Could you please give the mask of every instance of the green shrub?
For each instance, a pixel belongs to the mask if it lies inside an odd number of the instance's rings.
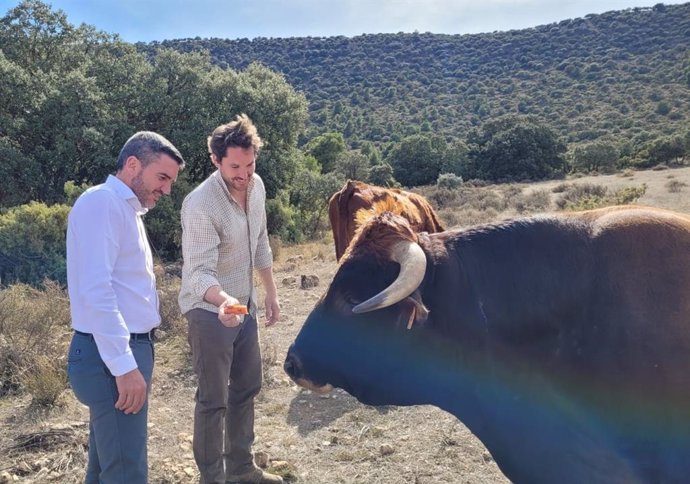
[[[608,194],[606,189],[603,194],[595,195],[593,194],[585,195],[578,199],[570,201],[564,204],[562,208],[575,211],[582,210],[587,210],[609,206],[630,204],[636,202],[646,191],[647,186],[644,184],[640,187],[628,187],[618,190],[612,194]]]
[[[588,172],[596,172],[609,173],[613,171],[620,156],[620,154],[617,149],[611,142],[600,141],[590,143],[575,147],[571,160],[573,169],[577,171]]]
[[[456,205],[456,201],[458,197],[457,191],[445,187],[437,186],[439,185],[425,191],[424,195],[434,207],[440,209]]]
[[[62,283],[66,283],[66,266],[65,262],[66,252],[65,239],[69,206],[60,204],[50,206],[36,202],[11,208],[0,215],[0,282],[5,285],[20,282],[38,286],[45,277]]]
[[[340,190],[345,181],[339,174],[335,173],[320,174],[307,171],[300,171],[289,192],[290,204],[295,210],[295,219],[300,235],[308,240],[313,240],[322,237],[324,233],[330,231],[328,216],[328,202],[330,198],[336,191]],[[290,238],[282,240],[288,242],[300,242],[300,239]]]
[[[297,226],[297,216],[295,208],[290,205],[288,198],[288,193],[285,191],[280,191],[275,198],[266,200],[266,206],[267,228],[269,234],[276,236],[285,241],[293,241],[302,239],[302,235]]]
[[[174,185],[170,196],[162,198],[155,207],[144,216],[144,220],[151,247],[155,255],[165,262],[177,261],[181,256],[181,234],[180,209],[184,198],[193,188],[186,179],[180,178]]]
[[[369,170],[368,181],[372,184],[384,187],[391,187],[393,188],[401,186],[395,179],[393,175],[393,169],[390,164],[382,162],[372,166]]]
[[[605,196],[608,190],[605,186],[590,183],[572,184],[565,183],[553,189],[555,193],[561,193],[561,196],[556,200],[556,204],[559,209],[568,209],[581,203],[581,200],[601,198]]]
[[[441,173],[438,178],[436,184],[439,188],[454,189],[460,187],[463,183],[463,179],[459,176],[452,173]]]
[[[90,186],[89,184],[83,183],[79,185],[72,181],[67,181],[64,185],[64,191],[66,199],[66,203],[71,206],[72,206],[82,193],[86,191]]]

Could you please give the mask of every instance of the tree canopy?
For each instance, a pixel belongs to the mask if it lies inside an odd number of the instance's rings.
[[[295,168],[285,161],[306,127],[308,115],[306,99],[289,85],[282,75],[258,64],[249,65],[240,72],[212,65],[209,53],[183,53],[170,49],[160,49],[152,59],[117,37],[97,32],[89,26],[72,27],[60,11],[54,12],[44,2],[25,0],[0,20],[0,121],[0,150],[9,160],[0,170],[18,181],[17,186],[0,198],[0,203],[14,205],[32,200],[54,203],[64,201],[64,182],[98,184],[114,169],[116,156],[125,140],[139,129],[157,131],[173,141],[188,162],[184,176],[192,183],[200,181],[213,170],[205,144],[207,135],[218,125],[243,112],[253,119],[266,146],[256,170],[265,178],[268,193],[272,194],[291,183]]]
[[[478,178],[495,181],[506,180],[538,180],[564,174],[566,165],[564,155],[567,146],[552,129],[531,118],[508,116],[487,123],[480,129],[472,131],[468,138],[471,147],[469,157],[472,161],[467,167],[467,171],[463,174],[463,178]]]

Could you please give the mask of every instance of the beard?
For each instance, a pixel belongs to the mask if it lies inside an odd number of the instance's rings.
[[[132,179],[131,188],[134,193],[137,197],[143,207],[148,209],[152,208],[156,205],[157,201],[153,196],[153,193],[146,188],[143,178],[143,170]]]
[[[247,190],[249,181],[247,180],[232,179],[230,183],[230,184],[235,190],[239,192],[243,192]]]
[[[221,172],[221,176],[227,187],[229,191],[236,193],[244,193],[248,190],[249,182],[252,176],[249,176],[246,180],[242,181],[238,178],[226,178]]]

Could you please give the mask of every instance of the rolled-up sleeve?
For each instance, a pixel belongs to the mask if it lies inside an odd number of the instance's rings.
[[[256,269],[259,270],[271,267],[273,262],[272,257],[272,251],[270,247],[267,229],[266,217],[266,213],[262,206],[262,216],[261,229],[259,235],[254,264]]]

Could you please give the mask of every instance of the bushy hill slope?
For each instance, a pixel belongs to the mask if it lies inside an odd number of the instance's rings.
[[[214,62],[239,70],[256,61],[284,74],[287,80],[306,95],[310,103],[311,135],[327,131],[341,131],[350,141],[367,140],[384,143],[418,132],[435,131],[464,140],[467,130],[491,118],[510,113],[533,114],[552,126],[572,144],[609,135],[628,139],[653,134],[670,134],[687,125],[690,105],[690,3],[609,12],[523,30],[473,35],[445,35],[428,33],[363,35],[351,38],[344,37],[266,38],[232,40],[195,38],[138,45],[150,53],[163,46],[185,51],[208,50]]]

